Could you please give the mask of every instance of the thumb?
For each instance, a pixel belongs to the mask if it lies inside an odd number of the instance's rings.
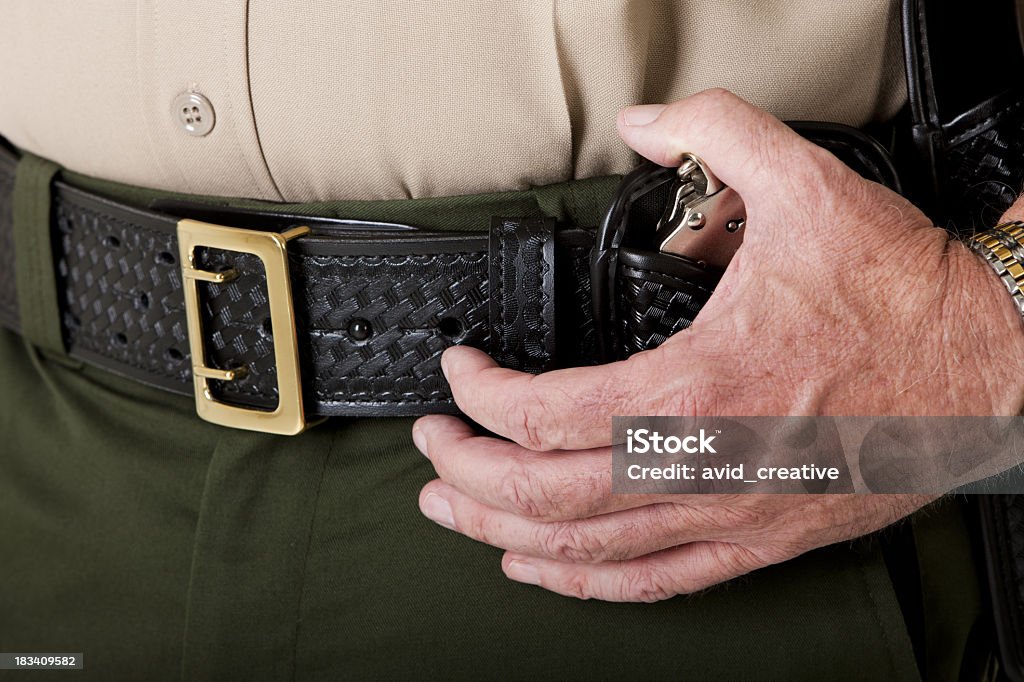
[[[682,153],[689,152],[698,155],[722,181],[736,190],[751,209],[751,202],[770,200],[774,197],[784,200],[791,198],[794,189],[803,193],[821,183],[822,164],[844,168],[838,159],[801,137],[778,119],[725,90],[713,88],[668,105],[644,105],[625,109],[619,114],[617,125],[620,136],[634,151],[663,166],[678,166]]]

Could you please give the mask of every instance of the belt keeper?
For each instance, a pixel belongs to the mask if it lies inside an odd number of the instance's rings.
[[[503,366],[538,374],[553,368],[555,359],[555,263],[554,242],[555,220],[551,218],[493,218],[489,240],[490,355]]]
[[[31,343],[42,349],[58,356],[66,356],[61,326],[61,318],[52,245],[51,184],[60,167],[55,163],[25,153],[17,164],[13,194],[13,237],[15,256],[15,269],[21,334]]]

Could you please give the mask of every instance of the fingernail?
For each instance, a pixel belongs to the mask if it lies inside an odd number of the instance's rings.
[[[412,438],[415,446],[423,455],[429,459],[429,455],[427,449],[426,437],[422,430],[418,425],[414,425],[412,431]]]
[[[655,121],[666,107],[664,104],[652,104],[650,105],[639,105],[628,107],[623,110],[623,120],[626,125],[631,126],[643,126]]]
[[[426,517],[435,522],[451,530],[456,530],[455,524],[451,508],[448,502],[440,496],[434,493],[429,493],[424,499],[421,506],[421,510]]]
[[[529,563],[524,561],[514,560],[509,563],[506,573],[509,578],[518,582],[534,585],[540,585],[540,579],[539,572],[536,567]]]

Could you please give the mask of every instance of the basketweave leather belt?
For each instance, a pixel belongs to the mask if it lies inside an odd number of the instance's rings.
[[[598,291],[592,291],[591,264],[595,230],[560,228],[551,218],[494,218],[485,234],[429,232],[401,225],[303,217],[168,201],[141,208],[113,201],[55,180],[51,187],[51,231],[64,343],[69,356],[153,386],[195,397],[199,416],[229,426],[284,434],[299,433],[314,418],[333,416],[400,416],[457,411],[440,368],[440,353],[451,344],[467,344],[487,350],[502,366],[535,373],[558,367],[592,364],[655,346],[690,323],[712,292],[718,272],[651,249],[649,243],[622,237],[636,206],[664,206],[673,172],[648,165],[627,177],[602,230],[595,259]],[[17,158],[0,149],[0,322],[17,331],[19,324],[13,241],[12,197]],[[893,185],[895,176],[883,151],[857,131],[839,126],[809,126],[801,133],[834,150],[868,177]]]

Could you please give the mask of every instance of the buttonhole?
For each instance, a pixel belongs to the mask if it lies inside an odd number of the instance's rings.
[[[438,329],[441,334],[453,340],[459,340],[464,334],[464,326],[459,319],[451,317],[445,317],[440,320],[438,324]]]

